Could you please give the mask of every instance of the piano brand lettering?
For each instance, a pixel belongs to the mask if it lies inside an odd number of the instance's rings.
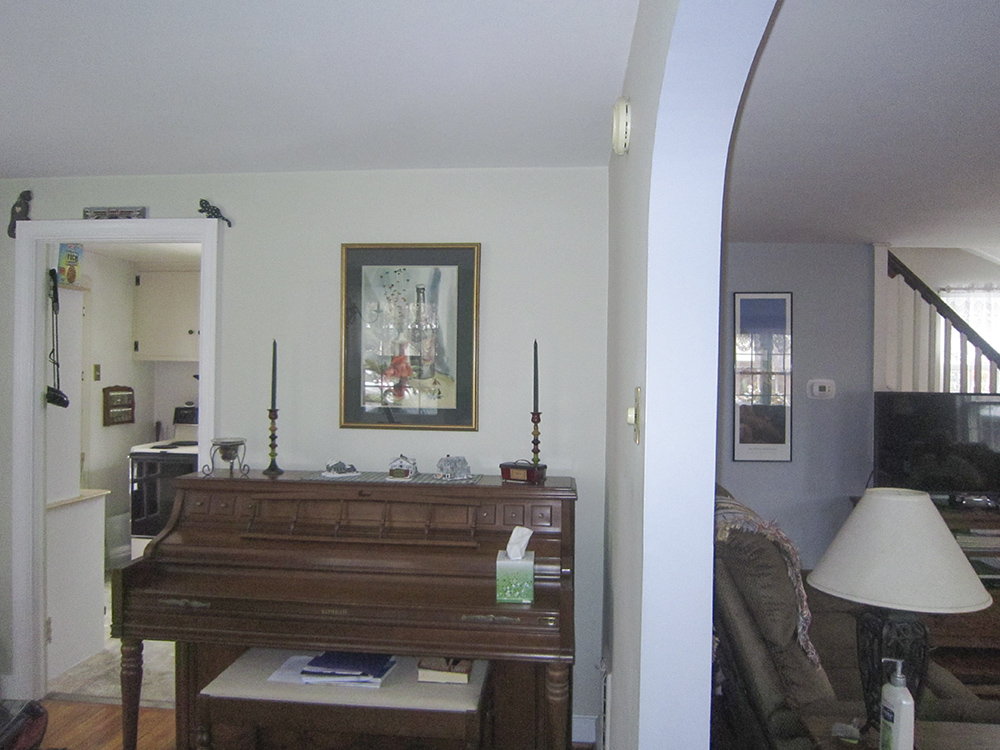
[[[212,605],[208,602],[204,602],[187,599],[178,599],[172,598],[170,599],[161,599],[160,603],[167,606],[199,608],[208,608]]]

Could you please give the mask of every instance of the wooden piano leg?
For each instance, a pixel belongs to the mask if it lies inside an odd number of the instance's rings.
[[[200,723],[196,731],[196,746],[197,750],[212,750],[211,737],[209,726]]]
[[[567,750],[570,746],[570,684],[571,666],[564,662],[550,662],[546,664],[545,685],[545,691],[548,707],[547,725],[548,733],[546,747],[552,750]]]
[[[123,750],[136,750],[138,729],[139,707],[143,669],[142,657],[143,641],[136,639],[123,638],[121,644],[121,664],[120,679],[122,698],[122,728]]]

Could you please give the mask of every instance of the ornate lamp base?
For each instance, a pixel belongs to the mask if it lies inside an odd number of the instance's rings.
[[[892,665],[883,665],[882,658],[902,659],[908,689],[917,701],[927,672],[928,649],[927,629],[916,613],[869,607],[861,611],[856,618],[856,629],[859,666],[867,715],[866,728],[880,726],[881,688],[888,680]]]

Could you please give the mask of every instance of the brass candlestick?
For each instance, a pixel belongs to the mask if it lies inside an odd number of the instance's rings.
[[[277,457],[277,432],[276,423],[278,416],[278,409],[272,408],[268,411],[270,422],[270,464],[262,473],[267,476],[271,476],[275,477],[284,473],[282,469],[278,467],[276,459]]]
[[[531,420],[533,425],[532,434],[532,449],[533,457],[530,461],[526,459],[520,459],[514,462],[505,462],[500,464],[501,476],[504,481],[521,482],[532,484],[544,484],[546,476],[547,465],[540,463],[539,452],[540,439],[539,424],[541,420],[541,412],[534,410],[531,414]]]
[[[540,461],[539,455],[540,435],[539,426],[541,419],[541,412],[537,411],[533,411],[531,421],[533,425],[532,436],[533,436],[532,443],[533,446],[532,451],[533,455],[532,462],[535,466],[538,466]]]

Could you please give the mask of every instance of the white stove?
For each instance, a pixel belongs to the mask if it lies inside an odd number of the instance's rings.
[[[156,453],[167,452],[177,454],[197,454],[198,448],[197,424],[174,424],[174,439],[136,445],[131,448],[130,453]]]

